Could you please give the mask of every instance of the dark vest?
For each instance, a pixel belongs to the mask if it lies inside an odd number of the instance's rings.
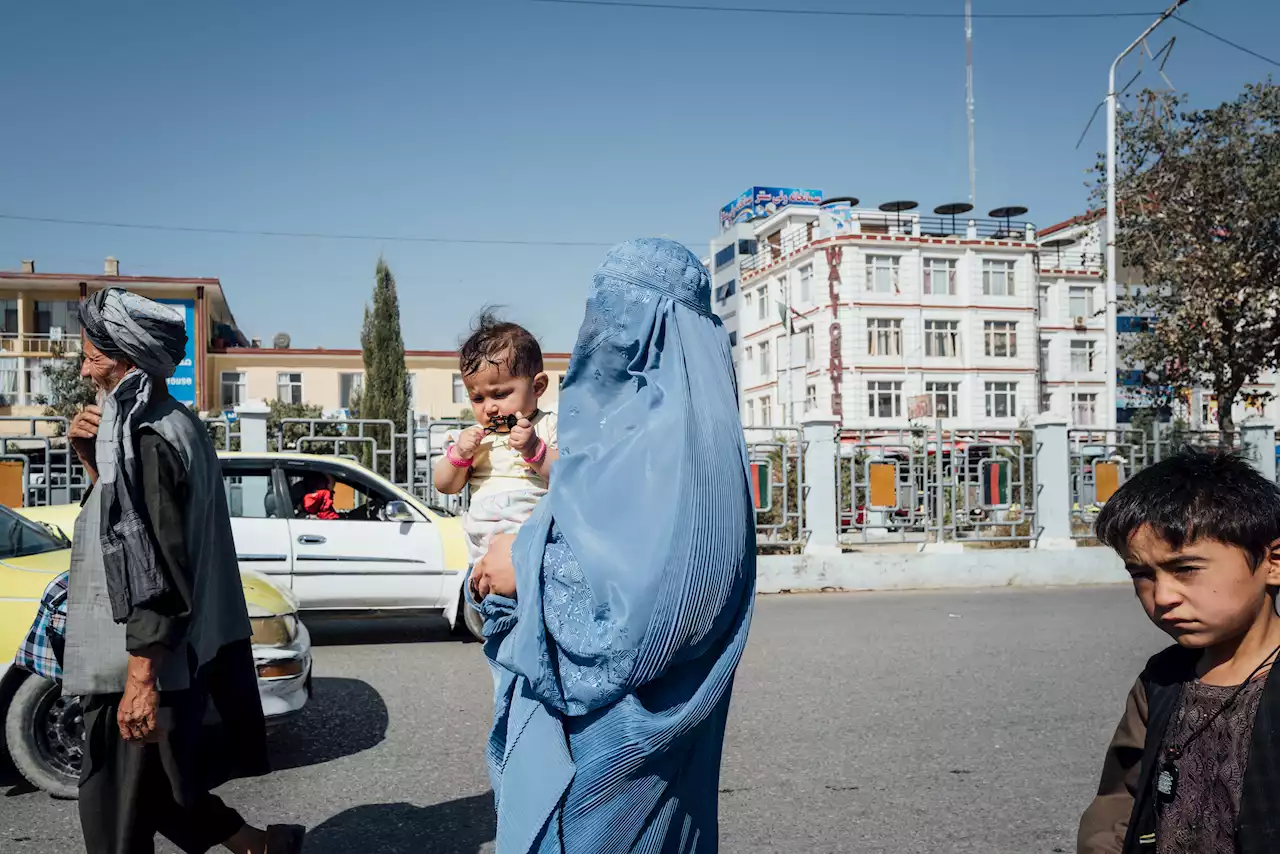
[[[1156,835],[1158,823],[1156,783],[1160,749],[1167,729],[1178,706],[1185,684],[1195,679],[1195,668],[1200,652],[1175,645],[1153,656],[1141,676],[1148,703],[1147,727],[1139,784],[1124,846],[1124,854],[1143,854],[1156,851]],[[1237,843],[1241,854],[1273,854],[1280,851],[1280,675],[1272,675],[1265,684],[1253,728],[1241,795],[1240,811],[1237,821]]]

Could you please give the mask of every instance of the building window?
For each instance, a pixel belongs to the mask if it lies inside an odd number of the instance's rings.
[[[984,259],[983,264],[983,294],[991,296],[1014,296],[1014,261],[1006,260]]]
[[[1039,339],[1039,365],[1041,372],[1046,371],[1049,363],[1050,345],[1049,339]]]
[[[866,290],[878,293],[900,293],[899,284],[899,260],[898,256],[867,255],[866,260]]]
[[[754,349],[752,345],[746,345],[744,353],[745,359],[748,363],[752,362],[754,358]]]
[[[1078,426],[1094,426],[1096,422],[1096,407],[1097,393],[1072,393],[1072,422]]]
[[[0,333],[7,335],[15,335],[19,332],[18,325],[18,301],[15,299],[4,299],[0,301],[0,307],[2,326],[0,326]]]
[[[17,403],[19,390],[19,358],[0,358],[0,405],[12,405]]]
[[[714,257],[714,267],[716,271],[733,262],[735,255],[735,244],[731,243],[717,252]]]
[[[744,293],[744,308],[748,313],[752,307],[754,297],[752,292],[748,291]]]
[[[1052,393],[1048,391],[1041,391],[1039,398],[1039,409],[1040,413],[1049,413],[1052,409]]]
[[[221,408],[226,409],[231,409],[244,402],[246,395],[246,375],[242,372],[221,372]]]
[[[1216,395],[1212,394],[1205,394],[1201,396],[1200,415],[1200,426],[1206,428],[1218,424],[1218,411]]]
[[[762,375],[766,377],[772,374],[772,368],[770,346],[769,342],[763,341],[758,345],[759,353],[759,369]]]
[[[985,387],[985,409],[987,418],[1009,418],[1016,416],[1016,396],[1017,384],[1013,382],[986,382]]]
[[[816,358],[816,339],[814,327],[808,327],[803,332],[805,360],[806,366],[812,364]]]
[[[900,356],[902,352],[902,321],[898,319],[881,319],[868,319],[868,354],[874,356]]]
[[[77,338],[82,333],[79,318],[79,302],[73,301],[35,301],[35,333],[48,336],[54,329],[60,330],[64,337]]]
[[[303,396],[302,373],[296,372],[279,372],[277,378],[277,399],[283,403],[292,404],[303,404]]]
[[[746,403],[746,420],[747,426],[755,426],[755,408],[754,401],[748,400]]]
[[[27,399],[29,404],[39,404],[48,403],[50,391],[49,380],[42,369],[45,360],[33,359],[27,359],[26,384]]]
[[[343,373],[339,375],[340,381],[340,395],[339,406],[344,409],[352,408],[353,399],[357,398],[363,386],[364,373]]]
[[[717,301],[722,303],[736,293],[736,279],[730,279],[727,283],[717,288]]]
[[[772,402],[770,396],[765,396],[760,399],[761,407],[761,423],[765,426],[769,426],[773,424],[772,411]]]
[[[755,255],[758,250],[757,240],[752,239],[740,239],[738,242],[738,255]]]
[[[800,268],[799,272],[800,282],[800,290],[799,299],[802,304],[808,304],[812,299],[812,289],[813,265],[807,265]]]
[[[1090,373],[1093,369],[1095,344],[1092,340],[1074,340],[1070,342],[1071,368],[1072,373]]]
[[[957,417],[958,413],[959,384],[954,382],[928,382],[925,384],[926,394],[932,399],[934,418],[950,418]]]
[[[768,315],[769,291],[767,284],[758,290],[758,319],[763,320],[767,319]]]
[[[731,330],[728,334],[729,341],[731,348],[737,346],[738,335],[736,330]]]
[[[890,381],[870,381],[868,385],[868,418],[900,418],[902,414],[902,382]]]
[[[924,264],[923,292],[927,295],[953,295],[957,292],[955,286],[956,274],[956,259],[926,258]]]
[[[1042,320],[1049,316],[1050,294],[1050,290],[1048,286],[1041,286],[1038,290],[1039,303],[1038,306],[1039,314]]]
[[[452,376],[452,399],[454,404],[465,404],[469,402],[469,396],[461,373],[454,373]]]
[[[1069,312],[1072,318],[1083,318],[1087,321],[1094,313],[1094,289],[1090,287],[1070,287],[1069,292]]]
[[[1017,323],[1013,321],[985,321],[984,326],[985,355],[989,357],[1002,358],[1013,358],[1017,356],[1016,337],[1016,329]]]
[[[925,356],[930,357],[948,357],[953,358],[958,355],[958,321],[932,320],[926,320],[924,324],[925,338]]]
[[[804,405],[804,409],[805,413],[813,411],[817,408],[817,389],[816,385],[808,385],[806,389],[806,395]]]

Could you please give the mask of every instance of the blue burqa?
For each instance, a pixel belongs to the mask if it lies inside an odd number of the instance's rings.
[[[594,854],[718,851],[718,784],[723,739],[734,674],[747,639],[755,585],[755,524],[749,493],[748,466],[728,337],[711,310],[709,274],[687,249],[670,241],[645,238],[613,249],[594,277],[585,316],[559,398],[559,458],[551,475],[550,490],[514,543],[517,600],[489,595],[481,605],[495,682],[495,718],[486,756],[497,802],[497,854]]]

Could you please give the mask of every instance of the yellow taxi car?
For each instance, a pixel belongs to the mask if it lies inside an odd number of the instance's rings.
[[[78,699],[62,696],[59,684],[12,665],[14,659],[35,618],[41,597],[49,584],[70,566],[70,533],[80,507],[73,505],[24,509],[20,514],[0,505],[0,717],[4,722],[0,751],[6,750],[17,769],[34,785],[59,797],[75,797],[81,755],[82,725]],[[311,694],[311,640],[297,615],[297,602],[288,590],[258,573],[241,571],[242,585],[253,628],[253,649],[261,701],[269,724],[275,724],[302,710]]]

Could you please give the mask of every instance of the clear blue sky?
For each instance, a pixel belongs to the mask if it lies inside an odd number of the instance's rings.
[[[435,244],[160,232],[0,220],[0,269],[34,257],[41,271],[99,272],[104,255],[119,257],[123,273],[220,277],[244,332],[267,339],[283,329],[301,346],[355,347],[376,259],[382,252],[398,278],[407,347],[452,347],[483,303],[501,303],[555,351],[571,346],[589,277],[609,244],[645,234],[674,236],[704,254],[721,206],[751,184],[811,187],[873,203],[908,197],[929,207],[967,197],[963,21],[800,17],[563,6],[519,0],[123,2],[6,3],[0,10],[0,214],[237,229],[600,243],[583,247]],[[1101,115],[1079,151],[1074,144],[1105,89],[1107,63],[1148,23],[1144,18],[974,22],[979,208],[1019,203],[1043,226],[1086,209],[1085,171],[1104,142]],[[1155,40],[1178,36],[1167,74],[1197,104],[1215,104],[1276,69],[1171,21]],[[1280,5],[1272,0],[1191,0],[1186,18],[1265,54],[1279,53]],[[1159,10],[1167,0],[975,0],[975,12]],[[963,0],[772,0],[782,8],[963,11]],[[704,4],[767,5],[769,0],[698,0]]]

